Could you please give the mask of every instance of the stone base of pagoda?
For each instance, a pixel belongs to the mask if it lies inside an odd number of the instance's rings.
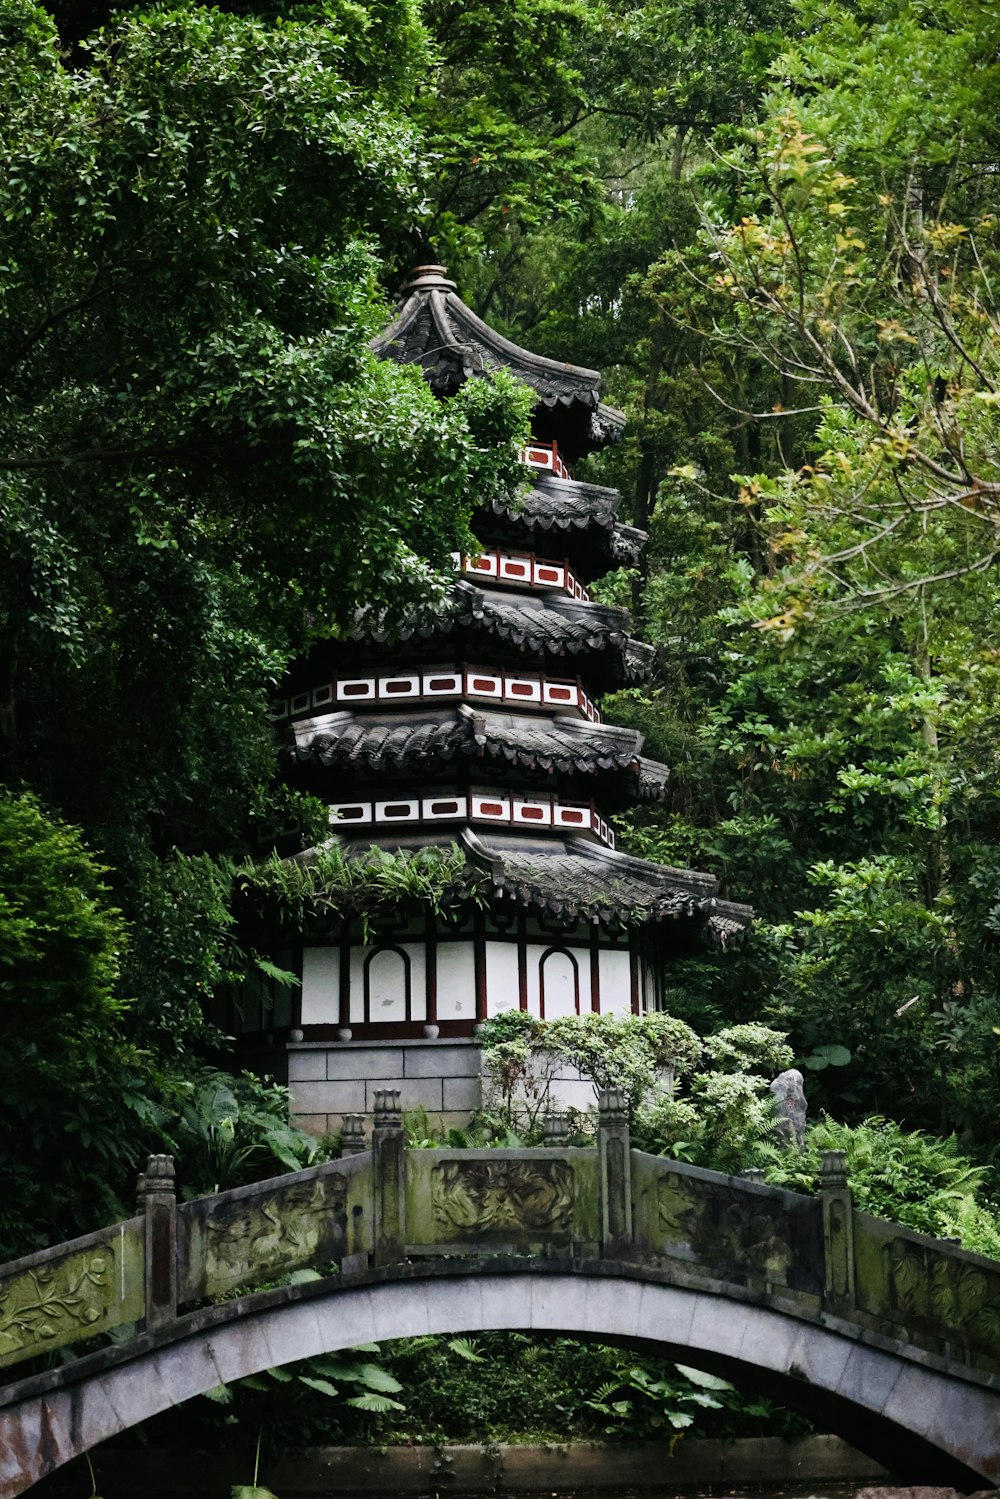
[[[483,1078],[481,1045],[472,1037],[411,1040],[399,1037],[370,1040],[319,1040],[289,1041],[281,1048],[243,1057],[247,1064],[273,1075],[280,1055],[283,1077],[291,1092],[293,1118],[302,1127],[319,1136],[339,1131],[346,1115],[362,1114],[369,1130],[374,1110],[376,1089],[399,1088],[403,1111],[423,1109],[430,1129],[463,1128],[488,1099],[488,1081]],[[548,1081],[549,1108],[588,1111],[597,1105],[594,1086],[569,1066],[556,1070]]]
[[[287,1048],[288,1079],[296,1123],[318,1135],[339,1130],[346,1114],[362,1114],[370,1124],[376,1089],[399,1088],[403,1110],[424,1109],[432,1127],[462,1127],[482,1102],[481,1047],[472,1038],[447,1040],[371,1040],[291,1042]]]

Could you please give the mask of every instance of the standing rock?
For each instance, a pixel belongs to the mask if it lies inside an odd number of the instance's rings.
[[[783,1072],[770,1083],[770,1090],[774,1096],[779,1117],[778,1128],[779,1142],[785,1146],[794,1145],[800,1149],[804,1145],[807,1111],[807,1105],[803,1087],[803,1078],[801,1072],[795,1069],[789,1069]]]

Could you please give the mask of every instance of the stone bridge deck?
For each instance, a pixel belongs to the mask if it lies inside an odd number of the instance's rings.
[[[154,1157],[140,1183],[140,1212],[134,1218],[0,1269],[0,1369],[33,1359],[36,1369],[0,1390],[0,1499],[7,1499],[101,1440],[208,1389],[266,1368],[365,1341],[503,1328],[595,1338],[659,1352],[754,1384],[807,1411],[911,1481],[951,1483],[967,1489],[1000,1486],[1000,1264],[855,1211],[840,1153],[825,1156],[818,1197],[809,1197],[632,1151],[620,1098],[604,1094],[596,1148],[546,1147],[510,1150],[406,1150],[396,1093],[380,1095],[371,1148],[319,1167],[177,1205],[170,1158]],[[321,1270],[318,1281],[254,1290],[303,1267]],[[69,1346],[80,1356],[56,1369],[37,1369],[46,1354]]]

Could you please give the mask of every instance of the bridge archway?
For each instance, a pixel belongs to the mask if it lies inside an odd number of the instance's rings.
[[[950,1378],[881,1339],[882,1346],[828,1317],[822,1325],[711,1291],[684,1288],[630,1265],[606,1263],[596,1270],[522,1261],[518,1265],[471,1268],[466,1264],[410,1265],[373,1273],[350,1284],[334,1280],[247,1297],[235,1316],[231,1304],[193,1312],[159,1334],[147,1335],[125,1349],[109,1349],[82,1359],[55,1379],[42,1375],[22,1382],[19,1399],[0,1414],[0,1497],[10,1499],[59,1466],[121,1431],[216,1386],[274,1366],[372,1341],[383,1342],[425,1334],[459,1334],[498,1330],[560,1334],[637,1347],[765,1386],[790,1404],[821,1412],[831,1425],[903,1477],[973,1489],[1000,1482],[1000,1383],[973,1384]]]

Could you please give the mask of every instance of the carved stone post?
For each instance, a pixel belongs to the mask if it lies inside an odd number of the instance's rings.
[[[602,1255],[607,1258],[624,1258],[631,1251],[632,1231],[631,1159],[627,1108],[624,1095],[620,1089],[602,1090],[598,1102],[599,1113],[598,1144]]]
[[[404,1256],[405,1228],[405,1141],[400,1108],[400,1089],[383,1089],[375,1091],[374,1124],[372,1139],[374,1182],[374,1264],[382,1265],[400,1262]]]
[[[561,1148],[566,1146],[569,1138],[568,1117],[565,1112],[554,1111],[546,1114],[543,1124],[543,1143],[545,1147]]]
[[[145,1217],[144,1249],[145,1301],[145,1326],[150,1332],[174,1320],[177,1314],[177,1253],[175,1175],[173,1158],[169,1155],[158,1154],[149,1156],[145,1172],[139,1175],[137,1186],[137,1211]]]
[[[847,1311],[854,1303],[855,1293],[853,1199],[849,1184],[845,1151],[834,1150],[822,1152],[820,1175],[820,1198],[822,1207],[825,1279],[824,1305],[832,1311]]]
[[[741,1179],[753,1183],[760,1184],[764,1184],[765,1180],[765,1172],[763,1168],[751,1168],[746,1169],[739,1174]]]
[[[362,1114],[345,1114],[343,1121],[341,1136],[342,1148],[342,1155],[347,1156],[362,1153],[366,1147],[363,1118]]]

